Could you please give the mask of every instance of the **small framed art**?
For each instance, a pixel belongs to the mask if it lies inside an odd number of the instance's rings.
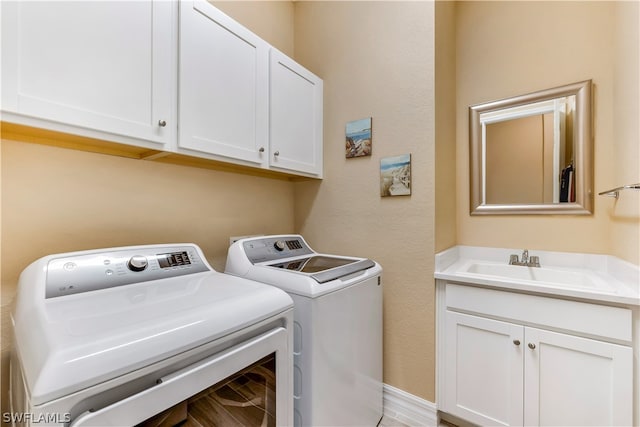
[[[372,151],[372,118],[371,117],[348,122],[346,125],[346,140],[345,151],[346,158],[360,157],[365,156],[370,156]]]
[[[380,193],[381,197],[392,196],[411,195],[411,154],[404,154],[404,155],[382,158],[380,162]]]

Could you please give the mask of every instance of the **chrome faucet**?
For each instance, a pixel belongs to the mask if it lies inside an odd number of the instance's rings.
[[[540,267],[539,258],[538,256],[533,256],[529,257],[528,249],[525,249],[522,254],[521,260],[518,259],[518,255],[514,254],[510,255],[509,265],[513,265],[532,267]]]

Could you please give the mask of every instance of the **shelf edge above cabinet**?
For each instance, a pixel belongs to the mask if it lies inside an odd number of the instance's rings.
[[[313,176],[302,176],[298,174],[291,174],[221,161],[186,155],[132,145],[126,143],[80,135],[74,133],[62,132],[18,124],[3,120],[6,118],[4,113],[0,123],[0,139],[21,143],[30,143],[74,150],[121,157],[137,160],[143,160],[189,167],[194,167],[219,171],[295,182],[300,181],[318,180],[320,178]]]

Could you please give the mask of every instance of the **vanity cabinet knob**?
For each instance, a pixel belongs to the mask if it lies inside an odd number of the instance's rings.
[[[161,127],[165,127],[167,124],[168,123],[164,120],[159,120],[158,125]]]
[[[530,349],[535,349],[536,347],[536,345],[532,343],[529,343],[528,346]]]
[[[274,157],[275,155],[276,157],[280,155],[279,151],[275,151],[274,153]]]
[[[517,340],[513,340],[513,344],[516,344],[514,345],[519,346],[521,344],[520,340],[515,339]]]
[[[260,147],[258,151],[261,153],[262,153],[266,150],[265,149],[264,147]]]

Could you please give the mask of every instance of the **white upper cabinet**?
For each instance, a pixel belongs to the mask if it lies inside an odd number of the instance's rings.
[[[2,2],[2,120],[21,124],[161,149],[175,137],[176,122],[175,117],[176,60],[175,15],[177,8],[173,2],[161,1],[119,1],[97,2],[59,1],[52,2],[40,1]]]
[[[5,122],[116,142],[142,148],[186,155],[316,178],[322,178],[322,80],[289,58],[205,0],[71,1],[23,1],[1,1],[2,69],[1,119]]]
[[[322,123],[323,81],[204,0],[181,1],[180,10],[179,104],[179,133],[177,151],[183,153],[314,177],[322,177]]]
[[[179,97],[180,122],[178,144],[179,149],[194,150],[196,155],[209,154],[214,158],[224,158],[249,162],[255,165],[265,164],[268,157],[268,60],[269,44],[203,0],[180,2]]]
[[[270,105],[270,146],[271,150],[270,165],[274,168],[303,172],[321,177],[322,172],[323,81],[319,78],[277,50],[272,49],[270,56],[270,78],[269,83]]]

